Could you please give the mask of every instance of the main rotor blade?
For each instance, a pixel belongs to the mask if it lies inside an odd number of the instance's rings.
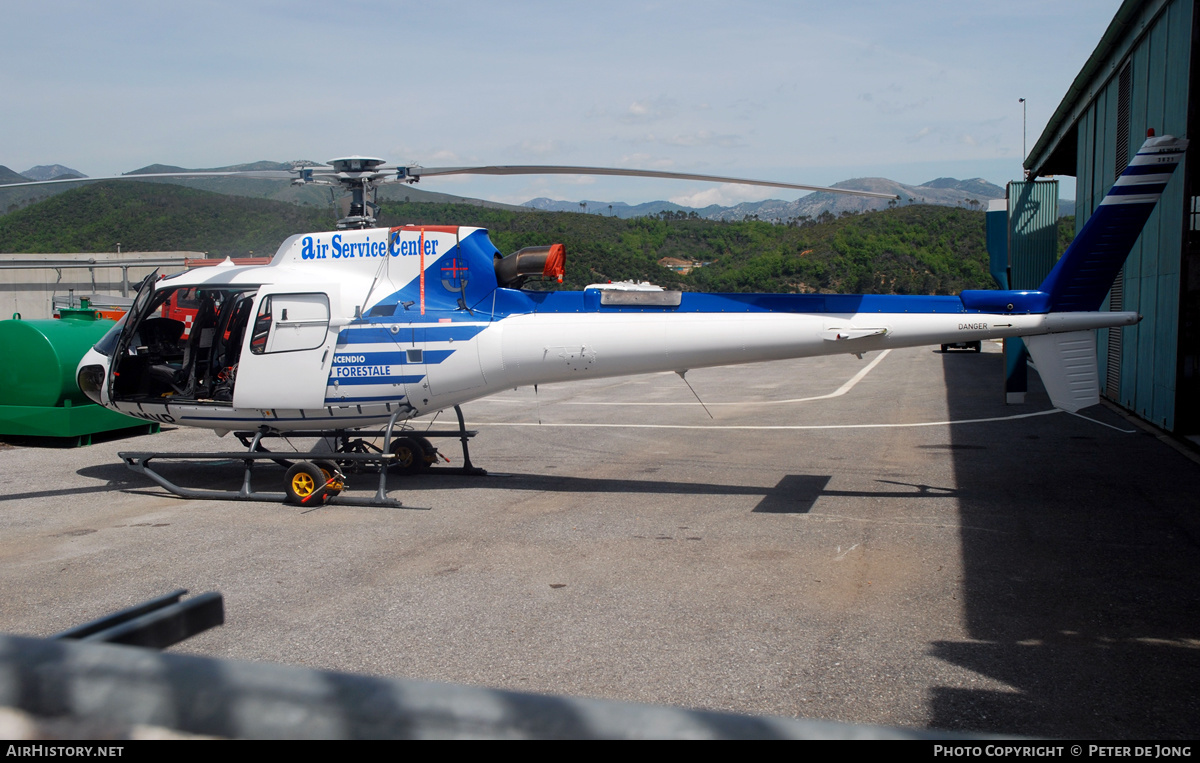
[[[216,177],[237,177],[257,179],[290,180],[297,176],[293,172],[281,170],[261,170],[259,171],[231,171],[197,172],[151,173],[134,173],[112,176],[87,177],[21,182],[0,185],[0,188],[67,183],[94,182],[112,180],[135,180],[159,178],[193,178]]]
[[[897,195],[858,190],[716,176],[685,173],[630,169],[564,166],[510,165],[504,166],[450,167],[427,167],[413,166],[405,168],[406,174],[414,178],[462,174],[487,175],[523,175],[556,174],[622,176],[705,181],[834,193],[888,199],[899,199]]]

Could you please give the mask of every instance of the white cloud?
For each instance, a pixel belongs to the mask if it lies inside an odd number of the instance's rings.
[[[700,208],[714,204],[725,206],[731,206],[744,202],[762,200],[769,197],[769,193],[761,188],[735,184],[722,184],[698,192],[673,196],[668,199],[672,202],[683,206]]]
[[[623,123],[630,124],[648,123],[674,117],[679,111],[678,104],[672,99],[664,97],[634,101],[620,118]]]
[[[920,130],[915,134],[905,138],[905,141],[909,143],[914,143],[919,141],[932,133],[933,131],[931,127],[926,126]]]

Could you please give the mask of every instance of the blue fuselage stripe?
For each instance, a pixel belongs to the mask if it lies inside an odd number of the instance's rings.
[[[522,292],[533,303],[531,313],[746,313],[751,312],[852,314],[859,313],[962,313],[966,310],[958,296],[848,295],[818,294],[735,294],[682,293],[679,307],[600,306],[599,290],[589,290],[582,292]]]
[[[385,365],[406,365],[439,364],[454,353],[454,350],[424,350],[420,361],[409,361],[407,351],[356,351],[352,353],[340,352],[334,356],[333,368]]]
[[[341,331],[338,338],[339,345],[369,344],[414,344],[419,345],[426,342],[465,341],[474,337],[486,327],[477,325],[467,326],[452,324],[426,324],[402,322],[398,320],[382,325],[375,325],[367,327],[349,327]],[[391,327],[396,327],[398,331],[392,332]]]
[[[421,375],[397,376],[393,375],[365,375],[363,376],[331,377],[327,386],[332,386],[335,381],[341,386],[356,385],[409,384],[419,382],[425,376]]]

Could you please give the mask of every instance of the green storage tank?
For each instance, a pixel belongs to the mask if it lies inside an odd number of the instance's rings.
[[[62,311],[62,319],[22,321],[17,314],[12,320],[0,321],[0,418],[0,435],[76,438],[78,444],[88,444],[92,434],[137,427],[153,433],[159,426],[115,412],[92,403],[80,390],[75,377],[77,366],[85,353],[116,323],[99,317],[99,313],[86,306],[82,308]]]

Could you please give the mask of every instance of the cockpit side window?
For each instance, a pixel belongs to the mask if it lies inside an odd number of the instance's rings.
[[[259,355],[264,354],[272,325],[271,302],[271,297],[267,296],[263,299],[256,317],[251,335],[250,348],[252,354]]]
[[[300,293],[296,294],[274,294],[263,298],[257,314],[251,339],[251,353],[256,354],[266,354],[314,349],[320,347],[326,339],[330,317],[328,296],[321,293]]]

